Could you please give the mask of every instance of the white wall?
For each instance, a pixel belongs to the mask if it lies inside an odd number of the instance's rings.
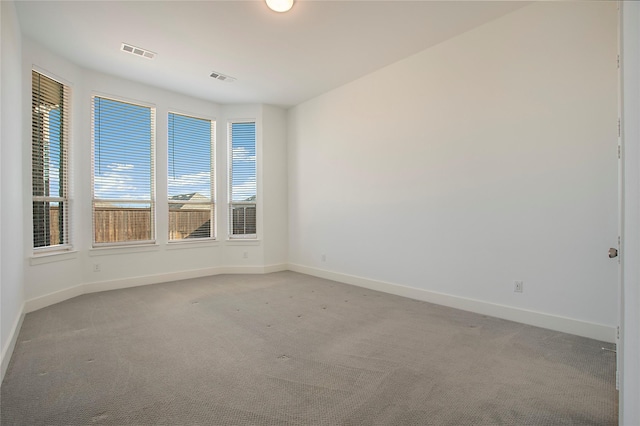
[[[616,85],[616,4],[608,2],[538,2],[291,109],[289,113],[289,168],[290,262],[296,270],[334,278],[612,341],[617,323],[616,262],[608,260],[606,250],[616,245],[617,230]],[[513,293],[514,280],[524,280],[524,294]]]
[[[70,160],[72,165],[83,167],[84,163],[78,153],[84,139],[81,133],[80,121],[75,118],[81,109],[82,72],[79,67],[60,58],[27,39],[23,39],[21,63],[22,97],[23,101],[20,119],[22,123],[22,142],[21,173],[22,191],[20,195],[25,219],[22,225],[22,232],[24,244],[22,251],[23,257],[26,261],[25,270],[25,297],[27,301],[35,295],[47,294],[65,288],[78,286],[82,281],[82,265],[78,253],[61,256],[47,256],[37,259],[33,259],[33,223],[28,218],[32,216],[31,184],[31,103],[32,81],[31,72],[33,68],[70,86],[72,99],[71,106],[71,122],[70,135],[71,139]],[[75,181],[84,182],[85,175],[72,170],[73,175],[70,181],[70,190],[72,195],[71,216],[74,220],[70,235],[75,240],[80,240],[78,233],[82,228],[76,225],[82,221],[79,214],[82,203],[76,201],[79,188]]]
[[[279,265],[288,261],[288,228],[287,157],[286,122],[286,111],[280,108],[269,105],[263,105],[263,140],[262,147],[264,170],[262,177],[263,181],[264,241],[264,265]]]
[[[259,265],[264,264],[264,251],[263,247],[264,237],[264,222],[263,197],[257,197],[257,241],[245,240],[225,240],[225,264],[236,267]],[[262,106],[254,103],[254,105],[227,105],[223,107],[224,120],[220,122],[218,137],[219,142],[218,151],[219,158],[227,158],[228,145],[228,121],[255,119],[256,125],[256,154],[258,158],[262,158],[264,141],[263,131]],[[228,228],[228,211],[226,207],[228,196],[227,186],[229,177],[226,168],[222,174],[218,174],[218,187],[221,188],[218,194],[221,208],[219,210],[218,218],[220,222],[222,235],[226,235]],[[258,195],[263,194],[264,182],[264,163],[258,162],[256,171]]]
[[[286,184],[279,169],[287,166],[285,160],[278,156],[285,142],[278,136],[286,133],[283,111],[275,107],[264,107],[271,115],[264,119],[262,105],[241,105],[225,106],[167,91],[81,68],[61,58],[34,42],[25,39],[23,53],[23,97],[30,98],[30,71],[34,67],[72,86],[72,234],[73,252],[52,256],[33,256],[30,242],[23,249],[28,260],[25,272],[25,289],[28,311],[87,292],[230,272],[261,272],[286,268],[286,253],[280,248],[288,243],[285,234],[264,229],[270,226],[281,228],[281,220],[272,209],[259,216],[259,241],[227,241],[227,234],[227,142],[227,119],[256,119],[260,179],[264,195],[280,205],[286,205]],[[156,192],[157,208],[155,245],[121,248],[92,248],[91,193],[91,97],[94,93],[154,106],[156,110]],[[217,233],[218,241],[169,243],[167,233],[168,214],[166,210],[167,112],[179,112],[217,120],[216,145]],[[25,138],[22,165],[24,211],[30,212],[30,145]],[[23,106],[23,133],[30,135],[30,114],[28,106]],[[32,231],[30,220],[22,228],[28,242]],[[265,263],[264,247],[273,247],[275,255],[269,254],[269,265]],[[93,272],[94,264],[100,264],[100,272]],[[263,137],[263,127],[269,131]]]
[[[623,123],[624,179],[624,220],[623,241],[621,253],[623,264],[622,348],[617,349],[622,352],[620,369],[622,373],[620,400],[620,425],[640,425],[640,248],[640,119],[640,45],[640,3],[628,1],[622,3],[622,57]]]
[[[22,314],[24,298],[23,285],[23,269],[24,265],[22,223],[23,225],[22,194],[16,187],[20,188],[22,180],[21,167],[22,151],[21,147],[22,131],[20,124],[20,113],[22,102],[20,87],[21,77],[21,42],[20,29],[13,2],[2,1],[0,5],[1,30],[0,63],[1,88],[0,99],[0,124],[1,128],[0,151],[0,308],[0,348],[2,355],[0,359],[0,382],[4,376],[13,347]]]

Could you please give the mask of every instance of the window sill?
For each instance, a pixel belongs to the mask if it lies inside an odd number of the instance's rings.
[[[253,239],[228,239],[224,242],[228,245],[233,246],[257,246],[261,245],[261,240]]]
[[[89,256],[93,257],[98,256],[117,255],[135,253],[150,252],[159,251],[159,244],[146,244],[144,245],[128,245],[105,247],[95,247],[89,250]]]
[[[31,266],[50,263],[58,262],[77,259],[78,255],[78,251],[60,251],[58,252],[48,252],[36,254],[29,258],[29,262]]]
[[[219,241],[214,239],[208,239],[204,241],[192,240],[181,240],[169,241],[166,246],[167,250],[202,248],[219,247]]]

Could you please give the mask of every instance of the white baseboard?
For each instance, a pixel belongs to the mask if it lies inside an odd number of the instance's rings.
[[[91,293],[153,284],[197,278],[226,274],[261,274],[286,270],[287,266],[285,263],[281,265],[257,266],[229,266],[206,268],[201,269],[168,273],[139,277],[84,284],[84,293]]]
[[[262,274],[283,271],[288,269],[288,264],[275,264],[264,266],[234,266],[216,267],[185,271],[176,272],[113,280],[96,282],[79,285],[35,298],[26,301],[24,309],[26,314],[80,295],[85,294],[111,290],[183,280],[223,274]]]
[[[14,325],[12,338],[2,351],[2,375],[5,370],[5,357],[10,358],[24,314],[46,307],[83,294],[196,278],[225,274],[262,274],[289,270],[383,292],[509,320],[535,326],[568,333],[607,342],[614,343],[616,330],[612,327],[569,318],[466,298],[345,274],[294,264],[274,264],[263,266],[233,266],[217,267],[163,274],[106,281],[83,284],[28,300],[23,304],[21,317]]]
[[[26,314],[43,308],[81,295],[85,293],[84,285],[77,285],[72,287],[61,290],[31,299],[26,301],[24,309]]]
[[[276,272],[287,271],[288,269],[288,264],[275,264],[271,265],[268,265],[264,266],[264,270],[263,273],[272,273]]]
[[[371,279],[294,264],[289,264],[288,269],[297,272],[361,287],[410,298],[495,317],[530,325],[581,336],[611,343],[615,343],[616,331],[614,327],[533,311],[472,299],[455,296]]]
[[[20,312],[13,325],[11,331],[9,339],[5,345],[2,349],[0,361],[0,383],[2,383],[4,377],[9,365],[10,360],[14,350],[17,340],[25,315],[25,304],[23,304],[20,309]]]
[[[153,284],[225,274],[263,274],[288,270],[288,264],[274,264],[263,266],[229,266],[208,268],[138,277],[105,281],[83,284],[72,287],[27,300],[22,306],[20,314],[12,328],[11,336],[1,353],[1,373],[0,384],[3,379],[13,352],[22,323],[26,314],[69,299],[85,294],[98,292]]]
[[[197,278],[208,276],[219,275],[224,268],[212,267],[214,268],[206,268],[195,270],[184,271],[136,277],[89,283],[83,285],[85,294],[141,286]]]

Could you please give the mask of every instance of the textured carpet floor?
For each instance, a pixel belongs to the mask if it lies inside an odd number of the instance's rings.
[[[272,274],[220,276],[84,295],[26,315],[1,392],[1,425],[457,425],[617,425],[617,393],[615,389],[615,354],[601,348],[610,344],[385,294],[290,272]]]

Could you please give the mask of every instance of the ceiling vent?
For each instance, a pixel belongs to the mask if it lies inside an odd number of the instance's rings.
[[[210,77],[214,78],[214,79],[230,83],[236,81],[236,78],[217,72],[213,71],[210,75]]]
[[[149,59],[154,59],[156,55],[156,53],[125,43],[122,43],[121,50],[129,53]]]

